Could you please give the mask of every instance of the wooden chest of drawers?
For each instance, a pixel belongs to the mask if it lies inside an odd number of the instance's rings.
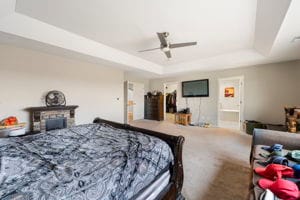
[[[155,95],[149,96],[145,95],[144,99],[145,107],[145,113],[144,117],[145,119],[156,120],[160,121],[163,120],[164,116],[164,108],[163,110],[164,102],[164,96],[162,95]]]

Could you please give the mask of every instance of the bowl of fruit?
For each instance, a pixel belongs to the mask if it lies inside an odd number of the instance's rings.
[[[6,118],[1,121],[0,122],[0,131],[1,135],[8,136],[15,136],[24,135],[25,133],[25,123],[19,123],[17,118],[13,116]]]

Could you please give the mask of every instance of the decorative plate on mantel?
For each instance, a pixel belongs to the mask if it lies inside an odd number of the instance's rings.
[[[64,94],[62,92],[55,90],[48,92],[45,99],[46,102],[46,106],[49,107],[65,106],[66,104],[66,100]]]

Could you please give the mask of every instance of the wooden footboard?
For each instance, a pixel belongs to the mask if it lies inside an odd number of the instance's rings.
[[[117,128],[135,131],[143,133],[149,135],[157,137],[163,140],[169,145],[172,150],[174,157],[174,165],[171,166],[170,171],[171,175],[170,182],[163,192],[159,195],[161,200],[167,200],[184,199],[181,193],[182,188],[183,184],[184,175],[183,171],[182,154],[182,149],[184,141],[184,137],[182,136],[176,136],[170,135],[163,133],[140,128],[131,126],[127,124],[123,124],[106,120],[98,118],[97,118],[92,122],[97,123],[105,123]]]

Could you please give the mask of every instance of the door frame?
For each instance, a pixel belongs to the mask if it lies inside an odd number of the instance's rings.
[[[128,86],[130,82],[131,81],[126,80],[125,82],[124,80],[124,124],[128,124]]]
[[[164,114],[164,120],[166,120],[166,86],[169,84],[174,84],[174,85],[176,84],[177,85],[177,89],[176,92],[177,92],[176,96],[177,94],[176,99],[176,106],[178,110],[178,95],[180,82],[165,82],[164,84],[163,82],[163,86],[164,102],[163,110]]]
[[[125,82],[124,80],[124,122],[125,124],[129,124],[128,115],[128,87],[129,89],[128,85],[131,84],[143,84],[145,87],[145,84],[143,83],[130,81],[126,80]],[[144,104],[143,105],[144,107]]]
[[[232,80],[239,80],[239,92],[240,100],[239,109],[240,107],[239,116],[239,130],[242,130],[242,126],[244,119],[244,93],[245,95],[244,88],[244,75],[240,75],[242,76],[236,76],[223,78],[219,78],[218,81],[218,95],[217,114],[218,118],[216,119],[218,120],[217,123],[219,127],[220,117],[220,92],[221,84],[220,86],[221,81]]]

